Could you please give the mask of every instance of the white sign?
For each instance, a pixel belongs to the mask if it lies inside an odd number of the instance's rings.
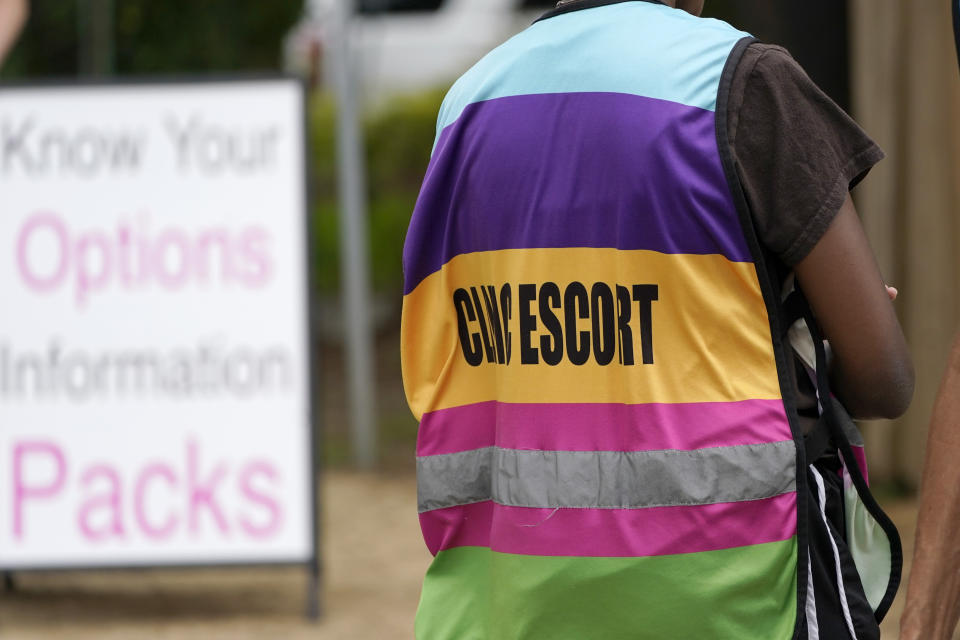
[[[0,568],[299,562],[311,559],[314,552],[307,310],[303,98],[299,82],[279,80],[0,89]]]

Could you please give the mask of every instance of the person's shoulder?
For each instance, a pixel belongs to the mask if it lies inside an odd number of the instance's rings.
[[[801,78],[808,81],[807,74],[786,48],[778,45],[759,42],[754,42],[747,46],[740,61],[737,66],[737,74],[747,74],[752,78],[759,78],[775,82],[793,78]]]

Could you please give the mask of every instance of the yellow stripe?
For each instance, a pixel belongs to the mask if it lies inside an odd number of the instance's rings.
[[[558,249],[514,249],[459,255],[427,278],[404,298],[402,326],[403,375],[408,401],[418,420],[424,412],[485,401],[541,403],[602,402],[606,403],[701,402],[780,398],[780,392],[765,306],[753,264],[727,261],[722,255],[672,255],[649,251],[623,251],[615,249],[562,248]],[[583,283],[588,291],[595,281],[614,285],[657,284],[660,298],[652,304],[653,365],[640,364],[639,342],[635,349],[636,365],[600,365],[591,357],[584,365],[573,365],[566,357],[558,365],[521,365],[517,285],[525,283],[557,282],[561,291],[574,280]],[[459,287],[494,285],[498,288],[508,282],[512,289],[512,316],[509,323],[513,345],[510,365],[486,363],[474,367],[467,363],[459,343],[453,293]],[[539,320],[531,343],[539,345],[539,335],[547,333]],[[581,330],[588,330],[591,322],[583,319]]]

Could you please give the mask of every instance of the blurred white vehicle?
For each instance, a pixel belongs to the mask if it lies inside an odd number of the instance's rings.
[[[360,13],[354,18],[351,39],[359,83],[366,101],[378,102],[391,94],[447,85],[493,47],[527,26],[553,3],[527,0],[440,0],[438,9],[431,11],[405,11],[378,13]],[[333,4],[344,0],[308,0],[307,17],[291,32],[286,44],[286,68],[315,77],[322,73],[322,58],[327,50],[328,32]],[[363,0],[366,7],[376,6],[377,0]],[[391,0],[378,0],[382,3],[391,4]]]

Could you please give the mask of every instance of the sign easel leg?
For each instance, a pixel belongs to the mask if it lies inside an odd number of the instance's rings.
[[[318,558],[309,563],[308,572],[308,578],[306,588],[306,617],[309,621],[314,623],[318,622],[323,613],[320,590],[320,570]]]

